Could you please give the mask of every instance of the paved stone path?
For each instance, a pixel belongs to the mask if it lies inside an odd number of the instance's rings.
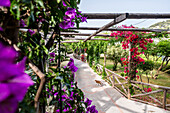
[[[79,68],[76,74],[75,80],[78,82],[78,87],[84,92],[85,96],[86,97],[93,101],[93,103],[91,104],[95,105],[99,113],[170,113],[170,111],[169,111],[159,108],[149,105],[126,99],[126,98],[122,96],[119,92],[110,86],[105,82],[101,79],[101,77],[94,72],[87,64],[79,60],[75,59],[74,58],[75,65]],[[98,80],[103,81],[105,85],[103,86],[98,86],[95,82],[94,80]]]

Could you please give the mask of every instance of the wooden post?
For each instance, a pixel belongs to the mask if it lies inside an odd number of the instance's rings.
[[[106,50],[104,53],[104,68],[106,68]]]
[[[128,94],[127,95],[128,99],[131,99],[130,89],[128,87]]]
[[[129,62],[128,66],[129,74],[128,72],[129,76],[130,80],[131,78],[131,60],[132,62],[131,58],[131,54],[132,54],[130,50],[131,48],[131,41],[129,44]]]
[[[128,68],[129,72],[128,75],[129,77],[128,82],[130,86],[131,83],[131,50],[130,52],[131,46],[131,41],[129,44],[129,61]],[[128,87],[128,94],[127,95],[128,99],[131,99],[130,89]]]
[[[166,95],[167,91],[168,90],[164,89],[163,98],[163,109],[166,109]]]
[[[113,74],[113,87],[115,87],[115,78]]]

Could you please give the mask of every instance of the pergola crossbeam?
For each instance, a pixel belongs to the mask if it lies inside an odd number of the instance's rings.
[[[117,24],[123,21],[128,17],[128,13],[124,13],[126,14],[123,14],[119,16],[109,23],[105,25],[92,34],[86,39],[84,41],[85,43],[88,39],[89,40],[95,35],[99,33],[105,29]]]
[[[165,31],[170,32],[170,30],[168,29],[149,29],[135,28],[106,28],[108,29],[103,29],[103,31],[134,31],[147,32],[160,32]],[[70,29],[83,30],[97,30],[100,28],[98,27],[80,27],[78,28],[68,28]]]
[[[62,35],[66,36],[70,35],[83,36],[90,36],[92,34],[84,33],[73,33],[69,32],[71,33],[65,32],[61,32],[60,35]],[[110,35],[104,34],[99,34],[97,35],[93,35],[96,36],[108,37],[112,37]]]
[[[87,38],[63,38],[63,40],[85,40]],[[90,40],[99,40],[103,41],[101,40],[105,41],[109,41],[109,39],[107,39],[101,38],[103,39],[99,38],[93,38]]]
[[[126,18],[131,19],[166,19],[170,18],[170,13],[165,13],[159,14],[161,13],[128,13],[128,17]],[[123,14],[125,13],[83,13],[84,16],[88,17],[88,19],[114,19]]]

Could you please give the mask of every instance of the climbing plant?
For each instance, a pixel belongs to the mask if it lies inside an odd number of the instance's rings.
[[[154,42],[152,38],[163,37],[161,36],[167,36],[166,34],[164,35],[163,33],[161,34],[157,33],[153,34],[144,32],[140,32],[124,31],[116,31],[118,32],[113,32],[110,34],[116,38],[112,41],[119,40],[122,44],[122,48],[124,49],[128,49],[130,52],[129,56],[125,58],[121,58],[122,63],[126,66],[125,67],[124,74],[125,72],[128,76],[128,80],[135,80],[136,76],[136,73],[138,73],[137,69],[137,65],[139,65],[141,63],[145,64],[145,60],[139,56],[142,54],[144,54],[144,50],[147,50],[146,44]],[[122,25],[123,28],[136,28],[133,26],[128,26]],[[129,92],[133,93],[133,86],[130,85],[129,88],[132,90]]]
[[[60,66],[61,60],[61,52],[62,50],[60,42],[62,39],[60,36],[60,31],[64,31],[69,28],[74,26],[78,27],[80,22],[85,22],[87,18],[82,15],[77,6],[80,2],[80,0],[70,0],[72,1],[64,0],[1,0],[0,6],[0,14],[1,18],[0,21],[1,25],[0,30],[0,65],[1,73],[4,69],[0,83],[3,83],[3,86],[0,85],[0,87],[6,87],[2,94],[0,98],[0,111],[4,113],[14,113],[18,112],[25,113],[34,113],[36,112],[43,113],[47,112],[49,106],[53,106],[53,109],[49,112],[93,112],[97,112],[95,106],[91,106],[91,100],[84,98],[83,92],[79,89],[74,81],[74,73],[77,69],[72,58],[65,68]],[[54,61],[55,60],[57,64],[55,68],[49,67],[49,63]],[[57,54],[52,51],[56,46],[57,44]],[[27,56],[26,69],[24,69],[25,65],[26,58]],[[14,48],[5,46],[7,45],[13,46]],[[3,82],[8,80],[12,82]],[[13,85],[9,86],[13,81]],[[28,90],[26,89],[31,86]]]

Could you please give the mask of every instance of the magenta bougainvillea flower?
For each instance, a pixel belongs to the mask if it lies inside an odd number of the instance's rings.
[[[0,31],[3,31],[2,27],[0,27]]]
[[[35,31],[34,31],[30,29],[28,29],[28,33],[32,36],[34,33],[35,35]]]
[[[0,6],[10,7],[11,3],[10,0],[0,0]]]
[[[98,112],[95,107],[95,105],[92,106],[87,108],[87,109],[86,113],[98,113]]]
[[[50,57],[55,57],[55,53],[53,51],[51,54],[50,52]]]
[[[66,65],[70,67],[69,68],[73,73],[77,71],[79,69],[74,65],[74,61],[71,57],[70,60],[68,64]]]
[[[71,27],[74,27],[74,22],[68,21],[64,21],[60,23],[59,26],[63,29],[67,29]]]
[[[87,102],[87,106],[90,106],[92,102],[92,100],[90,100],[87,98],[85,102],[86,104]]]
[[[26,25],[23,19],[21,19],[20,22],[20,27],[25,27]]]
[[[16,110],[18,105],[18,102],[22,100],[24,97],[26,93],[29,86],[32,85],[33,85],[33,81],[31,79],[29,75],[28,75],[24,72],[25,68],[25,65],[26,57],[22,58],[24,59],[18,63],[15,63],[16,57],[17,57],[17,53],[13,48],[4,46],[1,42],[0,45],[0,111],[3,113],[15,113]]]
[[[66,15],[72,19],[75,18],[76,14],[75,10],[76,12],[76,9],[72,8],[67,8],[67,12],[66,10],[65,15]]]
[[[63,6],[67,6],[64,1],[62,1],[63,5]]]
[[[83,22],[87,22],[87,19],[86,21],[87,17],[81,17],[81,21]]]
[[[48,60],[51,62],[49,63],[54,62],[55,59],[53,58]]]

